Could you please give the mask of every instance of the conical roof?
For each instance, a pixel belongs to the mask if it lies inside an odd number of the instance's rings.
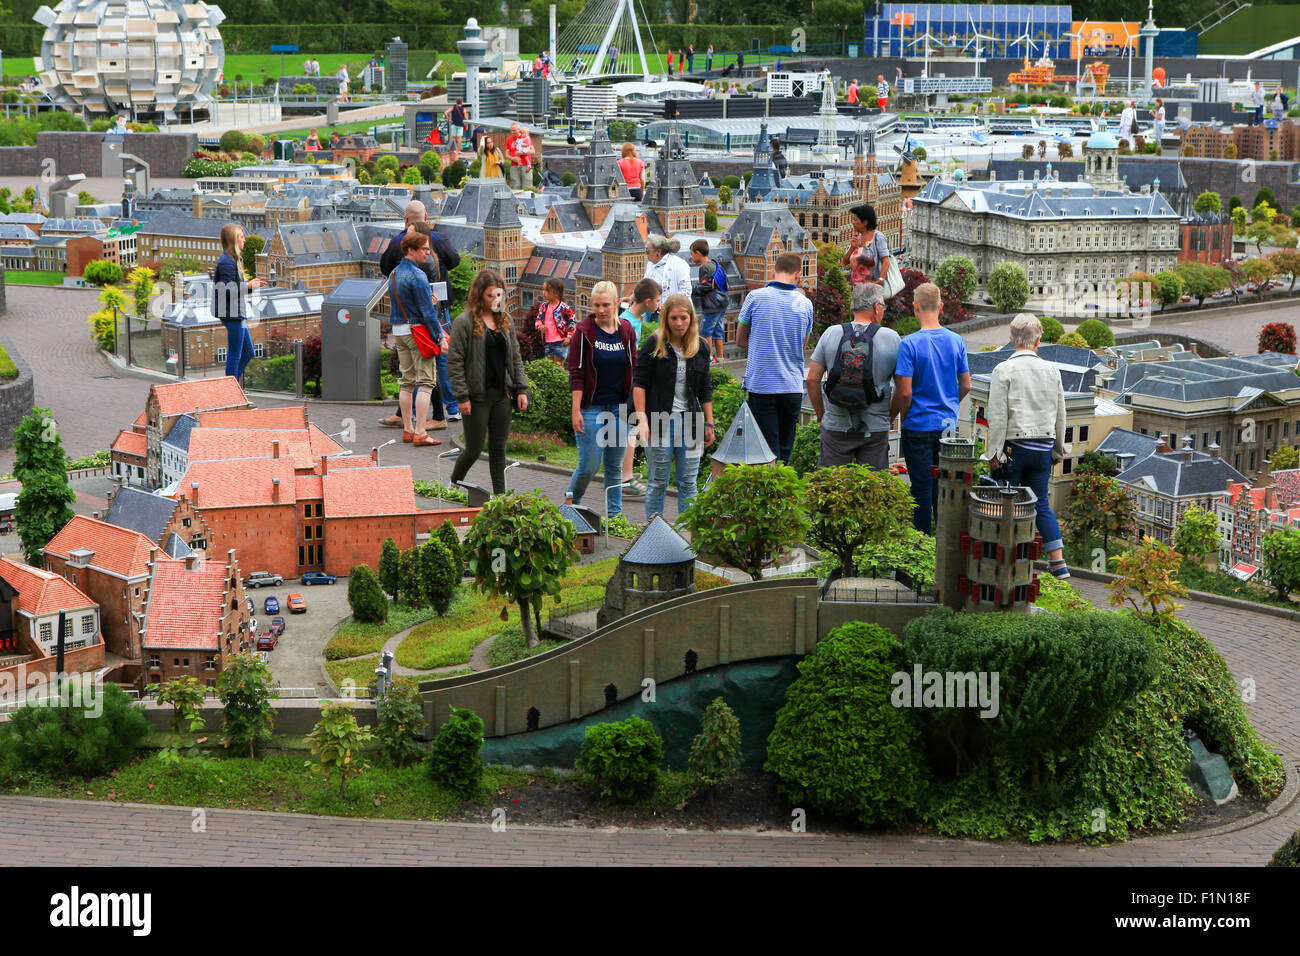
[[[767,464],[775,461],[776,455],[770,449],[747,404],[742,402],[732,423],[712,456],[714,460],[727,464]]]
[[[521,222],[517,213],[517,201],[513,194],[499,195],[493,196],[485,219],[483,223],[484,227],[509,228],[521,226]]]
[[[637,224],[637,217],[629,212],[623,211],[616,214],[607,237],[602,247],[602,252],[619,253],[630,253],[643,252],[646,247]]]
[[[607,129],[603,123],[597,122],[588,148],[587,155],[613,155],[615,152],[609,139]]]
[[[648,525],[643,529],[622,557],[622,561],[635,564],[652,565],[665,565],[695,561],[695,555],[688,542],[671,527],[661,515],[656,515]]]

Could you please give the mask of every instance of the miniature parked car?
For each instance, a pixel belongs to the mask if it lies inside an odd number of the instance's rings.
[[[305,613],[307,609],[305,602],[301,594],[293,593],[288,596],[287,601],[288,608],[291,613]]]
[[[260,635],[257,640],[257,650],[264,651],[274,650],[278,641],[278,637],[274,632],[267,631]]]
[[[280,610],[279,602],[275,596],[269,596],[265,599],[264,606],[264,611],[268,614],[277,614]]]
[[[258,588],[266,586],[282,586],[283,582],[283,578],[277,574],[272,574],[269,572],[260,571],[258,572],[252,572],[247,578],[245,582],[245,588]]]
[[[271,633],[277,636],[281,635],[284,631],[286,626],[285,618],[278,616],[272,618],[270,629]]]
[[[308,572],[302,576],[301,580],[303,584],[309,586],[315,584],[325,584],[332,585],[336,583],[336,576],[322,572]]]

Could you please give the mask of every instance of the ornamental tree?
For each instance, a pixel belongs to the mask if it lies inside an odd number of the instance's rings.
[[[1146,535],[1140,545],[1119,558],[1116,578],[1106,586],[1111,593],[1109,603],[1113,606],[1123,605],[1127,600],[1141,616],[1149,607],[1149,617],[1154,619],[1177,610],[1179,606],[1172,598],[1187,596],[1187,591],[1174,576],[1181,562],[1181,554],[1176,550]],[[1129,591],[1137,592],[1136,599]]]
[[[1087,552],[1089,537],[1099,534],[1103,539],[1103,550],[1108,548],[1110,536],[1125,537],[1131,529],[1134,513],[1133,500],[1114,479],[1099,473],[1076,474],[1061,515],[1071,540],[1078,542]]]
[[[256,264],[256,258],[263,250],[265,246],[265,239],[261,236],[253,234],[246,236],[244,246],[241,253],[241,260],[245,273],[250,279],[256,277],[257,273]]]
[[[461,568],[448,550],[438,538],[433,537],[419,549],[419,574],[422,593],[440,616],[445,616],[454,598],[461,576]]]
[[[1294,292],[1296,277],[1300,275],[1300,251],[1293,249],[1284,249],[1272,254],[1269,258],[1273,264],[1276,276],[1290,276],[1290,285],[1287,292]]]
[[[1258,351],[1260,355],[1266,352],[1277,352],[1283,354],[1296,354],[1297,348],[1297,340],[1294,326],[1288,323],[1278,322],[1273,322],[1265,325],[1260,331],[1258,337]]]
[[[48,409],[36,407],[16,426],[14,434],[14,476],[23,486],[16,503],[15,514],[25,562],[35,567],[43,566],[42,548],[75,516],[69,506],[76,498],[67,481],[67,460],[55,422]]]
[[[363,772],[366,766],[359,758],[359,751],[362,745],[373,739],[372,732],[359,726],[351,709],[345,702],[324,705],[321,719],[307,736],[311,743],[312,754],[316,756],[324,777],[328,781],[334,769],[338,769],[340,777],[339,799],[344,799],[347,780]]]
[[[1221,197],[1219,193],[1212,191],[1203,191],[1197,197],[1194,202],[1194,210],[1198,213],[1221,213],[1223,209]]]
[[[270,739],[276,717],[269,701],[278,696],[270,670],[260,658],[244,655],[236,655],[228,660],[225,668],[217,679],[218,694],[223,706],[227,747],[241,751],[247,746],[249,757],[253,757],[256,746]]]
[[[939,264],[935,274],[935,282],[941,289],[950,290],[955,297],[965,302],[973,297],[978,285],[978,273],[974,264],[968,257],[957,255],[950,255]]]
[[[1241,271],[1244,278],[1250,283],[1255,283],[1257,297],[1262,300],[1268,281],[1274,276],[1275,267],[1269,259],[1263,257],[1250,259],[1241,264]]]
[[[1300,528],[1291,527],[1273,531],[1264,538],[1263,546],[1265,574],[1280,599],[1286,599],[1291,592],[1300,590]]]
[[[898,476],[857,464],[819,469],[806,478],[804,502],[810,520],[809,535],[813,543],[833,553],[839,561],[840,574],[852,574],[859,550],[897,534],[910,525],[913,504],[907,488]]]
[[[1225,269],[1196,262],[1185,262],[1177,264],[1174,271],[1184,283],[1186,293],[1197,299],[1197,307],[1200,308],[1206,298],[1229,287],[1231,280]]]
[[[129,273],[128,278],[133,298],[134,314],[137,319],[147,323],[149,316],[149,307],[154,288],[154,272],[149,268],[142,266],[138,266]],[[260,241],[262,237],[255,237]]]
[[[1219,536],[1216,516],[1197,505],[1191,505],[1180,516],[1177,530],[1174,537],[1174,547],[1189,562],[1205,564],[1211,568],[1219,546]]]
[[[383,542],[378,565],[378,579],[381,587],[391,600],[396,601],[402,589],[402,556],[401,551],[391,537],[387,537]]]
[[[1030,293],[1030,285],[1024,269],[1019,265],[1003,261],[994,267],[987,280],[986,289],[993,302],[994,308],[1003,313],[1011,313],[1018,312],[1028,300]]]
[[[803,488],[802,482],[791,467],[779,464],[729,466],[704,488],[680,518],[692,534],[692,540],[698,552],[716,554],[725,562],[751,575],[752,580],[761,580],[763,568],[772,563],[779,551],[801,543],[808,528],[808,520],[800,507]]]
[[[1162,313],[1167,306],[1177,304],[1184,293],[1184,283],[1177,273],[1170,271],[1162,271],[1151,276],[1151,284],[1154,297],[1160,304]]]
[[[388,603],[373,570],[367,565],[356,565],[349,572],[348,601],[354,620],[363,623],[374,623],[386,621]]]
[[[536,646],[540,640],[530,610],[547,596],[553,596],[558,604],[562,579],[569,568],[580,560],[574,547],[575,531],[573,524],[538,491],[525,494],[508,493],[490,498],[473,522],[463,544],[477,588],[495,598],[499,593],[519,605],[521,622],[529,647]]]
[[[1300,466],[1300,450],[1293,446],[1281,446],[1274,450],[1271,460],[1271,470],[1275,471],[1295,469]]]

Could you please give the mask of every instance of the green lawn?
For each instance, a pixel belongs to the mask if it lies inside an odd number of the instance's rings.
[[[358,122],[328,126],[319,125],[314,127],[308,127],[275,133],[281,140],[292,138],[305,139],[312,129],[316,129],[319,137],[323,142],[328,142],[331,134],[336,133],[342,136],[352,133],[368,133],[373,127],[399,121],[397,117],[386,120]]]
[[[41,271],[12,271],[5,272],[5,281],[11,285],[24,285],[57,286],[62,285],[66,276],[64,272]]]
[[[360,623],[350,619],[343,624],[327,644],[324,651],[325,658],[330,661],[378,653],[388,639],[403,630],[430,619],[437,614],[432,607],[412,609],[394,605],[390,600],[388,618],[384,623]]]

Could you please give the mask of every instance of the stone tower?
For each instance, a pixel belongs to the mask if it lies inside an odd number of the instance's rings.
[[[632,201],[622,174],[618,166],[618,158],[608,137],[604,123],[598,123],[583,161],[579,177],[577,196],[584,207],[593,226],[600,229],[615,203]]]
[[[609,232],[601,249],[603,278],[618,285],[621,296],[632,297],[634,287],[644,275],[647,262],[644,239],[638,226],[637,217],[628,211],[615,216]]]
[[[1026,612],[1038,596],[1039,586],[1032,562],[1041,554],[1041,538],[1036,535],[1036,496],[1030,489],[1023,487],[978,486],[970,491],[968,532],[959,539],[968,552],[965,575],[958,582],[966,586],[968,597],[966,608],[973,611],[997,611]]]
[[[753,174],[747,188],[747,198],[762,201],[775,189],[779,186],[779,175],[772,161],[771,142],[765,118],[761,124],[760,133],[755,146],[753,170]]]
[[[873,202],[878,198],[879,187],[876,175],[877,167],[874,133],[874,129],[865,131],[860,126],[855,134],[854,147],[854,160],[852,181],[853,191],[862,201]]]
[[[1122,184],[1118,172],[1118,152],[1119,144],[1114,135],[1104,128],[1093,133],[1085,143],[1085,180],[1097,187],[1113,189],[1120,189]]]
[[[966,564],[964,557],[966,549],[968,516],[967,495],[972,485],[976,458],[976,443],[971,439],[945,438],[940,441],[939,464],[934,470],[938,481],[938,504],[936,534],[936,583],[940,602],[954,609],[961,609],[969,592],[960,582],[965,578]]]
[[[644,205],[655,212],[665,233],[670,235],[683,230],[703,230],[705,203],[691,165],[687,158],[675,121],[670,121],[653,176],[646,184]]]
[[[517,214],[515,198],[511,195],[498,195],[493,197],[483,224],[485,266],[500,270],[506,283],[508,304],[511,309],[520,308],[518,280],[533,246],[522,237],[522,224]]]
[[[694,563],[696,556],[691,546],[658,514],[640,533],[619,560],[614,573],[606,584],[605,604],[597,611],[597,626],[602,627],[628,615],[666,601],[692,593],[694,589]]]

